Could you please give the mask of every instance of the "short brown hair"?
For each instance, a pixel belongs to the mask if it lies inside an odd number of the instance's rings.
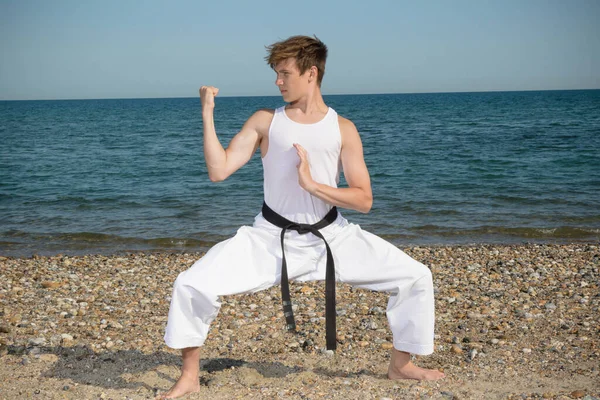
[[[325,71],[325,65],[328,51],[326,45],[316,37],[302,36],[292,36],[285,40],[277,42],[271,45],[266,47],[269,54],[265,58],[268,64],[273,68],[280,62],[290,58],[295,58],[297,67],[302,75],[314,65],[318,69],[317,83],[320,88]]]

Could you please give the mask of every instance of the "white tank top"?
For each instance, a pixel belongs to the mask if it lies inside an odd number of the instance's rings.
[[[262,159],[264,175],[264,199],[267,205],[276,212],[288,219],[295,222],[313,224],[322,219],[333,206],[313,196],[299,186],[297,167],[299,163],[299,158],[293,144],[298,143],[306,149],[310,165],[311,175],[316,182],[337,188],[341,166],[340,154],[341,150],[341,136],[337,114],[331,107],[321,121],[311,124],[301,124],[290,119],[285,112],[285,107],[277,108],[270,126],[267,155]]]

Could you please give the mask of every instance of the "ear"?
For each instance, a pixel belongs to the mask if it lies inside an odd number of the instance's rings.
[[[311,80],[315,79],[316,80],[318,76],[318,70],[316,66],[311,66],[310,70],[309,71],[309,79]]]

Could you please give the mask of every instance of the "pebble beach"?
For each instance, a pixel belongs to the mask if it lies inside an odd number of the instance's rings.
[[[336,352],[325,351],[324,282],[291,283],[298,334],[285,332],[279,286],[261,292],[222,298],[222,310],[213,324],[203,352],[201,367],[201,392],[185,397],[189,399],[577,399],[600,400],[600,246],[596,243],[411,247],[401,249],[432,269],[436,295],[436,353],[414,359],[419,366],[444,370],[447,378],[435,382],[386,380],[392,340],[385,313],[387,294],[356,289],[343,284],[337,284],[338,348]],[[203,255],[199,253],[136,253],[117,255],[62,256],[21,258],[0,257],[0,399],[149,399],[172,386],[179,376],[180,352],[167,348],[163,340],[172,286],[176,276]]]

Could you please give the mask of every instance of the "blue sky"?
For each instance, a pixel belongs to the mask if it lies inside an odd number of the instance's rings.
[[[193,97],[203,83],[218,86],[224,96],[251,95],[278,95],[273,72],[264,62],[265,45],[296,34],[315,34],[329,46],[329,57],[323,87],[324,94],[360,93],[396,93],[600,88],[600,0],[398,1],[286,1],[142,1],[0,0],[0,99],[136,98],[141,97]]]

